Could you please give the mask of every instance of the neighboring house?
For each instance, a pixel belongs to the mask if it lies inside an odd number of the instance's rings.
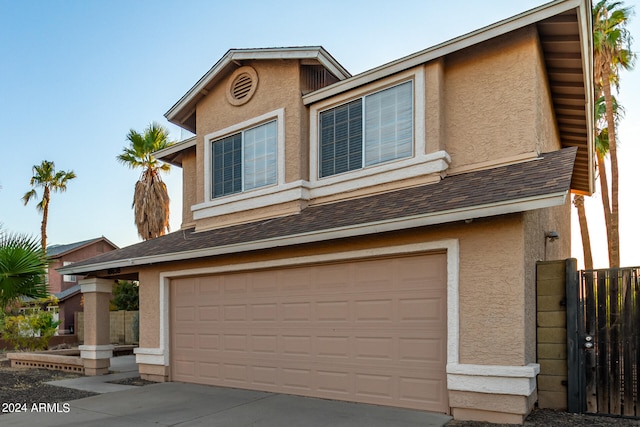
[[[136,351],[141,377],[158,381],[179,381],[272,391],[449,413],[456,418],[520,423],[536,402],[536,262],[570,257],[570,192],[589,194],[593,191],[591,8],[587,0],[557,1],[352,77],[323,47],[231,49],[165,114],[169,121],[195,133],[195,137],[159,152],[158,157],[183,169],[183,225],[179,231],[65,267],[64,274],[84,274],[85,318],[90,299],[95,318],[88,326],[96,338],[82,348],[87,373],[104,373],[111,347],[102,339],[105,293],[114,279],[135,277],[140,283],[140,347]]]
[[[58,298],[59,306],[59,318],[61,322],[59,329],[61,333],[73,333],[75,312],[82,311],[80,288],[78,281],[84,277],[83,275],[68,275],[59,273],[57,269],[67,266],[75,262],[84,260],[117,249],[117,246],[104,237],[100,237],[84,241],[61,245],[52,245],[47,248],[47,256],[50,262],[47,275],[49,292]]]

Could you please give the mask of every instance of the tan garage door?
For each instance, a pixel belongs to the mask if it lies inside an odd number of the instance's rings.
[[[280,269],[176,279],[171,282],[171,374],[174,381],[218,385],[445,412],[448,408],[445,367],[446,359],[446,254],[430,254],[417,256],[377,259]]]

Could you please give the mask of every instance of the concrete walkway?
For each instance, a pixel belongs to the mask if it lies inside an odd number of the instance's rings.
[[[106,381],[138,375],[134,360],[133,366],[122,357],[112,360],[112,369],[119,372],[99,377],[85,377],[72,380],[53,381],[49,384],[95,391],[102,394],[65,403],[41,412],[16,413],[0,415],[0,425],[5,426],[138,426],[217,426],[224,427],[247,426],[280,427],[284,426],[323,427],[331,426],[402,427],[442,427],[450,420],[449,416],[405,409],[328,400],[247,390],[171,382],[149,385],[141,387],[106,384]]]
[[[109,382],[139,376],[138,369],[134,355],[128,356],[112,357],[110,361],[110,374],[99,376],[85,376],[77,378],[53,381],[46,383],[51,385],[101,393],[99,394],[139,388],[135,386],[112,384]]]

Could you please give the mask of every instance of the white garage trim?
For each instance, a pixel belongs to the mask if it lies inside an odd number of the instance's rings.
[[[153,365],[170,366],[169,290],[171,279],[188,276],[217,274],[325,262],[363,259],[380,256],[411,254],[441,250],[445,250],[447,259],[447,374],[448,388],[485,393],[494,393],[498,390],[504,394],[530,395],[535,385],[535,376],[529,373],[539,372],[539,366],[524,367],[518,366],[489,366],[467,365],[459,363],[459,242],[456,238],[438,241],[325,254],[221,266],[169,271],[160,273],[159,282],[159,317],[160,327],[159,348],[139,348],[135,351],[137,363]],[[526,381],[526,385],[519,381],[512,381],[513,377]],[[487,387],[487,382],[492,382],[495,386]]]

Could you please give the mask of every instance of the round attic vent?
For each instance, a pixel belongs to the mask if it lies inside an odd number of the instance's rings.
[[[229,83],[227,93],[227,99],[230,104],[237,106],[244,104],[250,100],[255,92],[258,82],[258,77],[256,71],[252,67],[244,66],[239,68],[234,72],[229,80]]]

